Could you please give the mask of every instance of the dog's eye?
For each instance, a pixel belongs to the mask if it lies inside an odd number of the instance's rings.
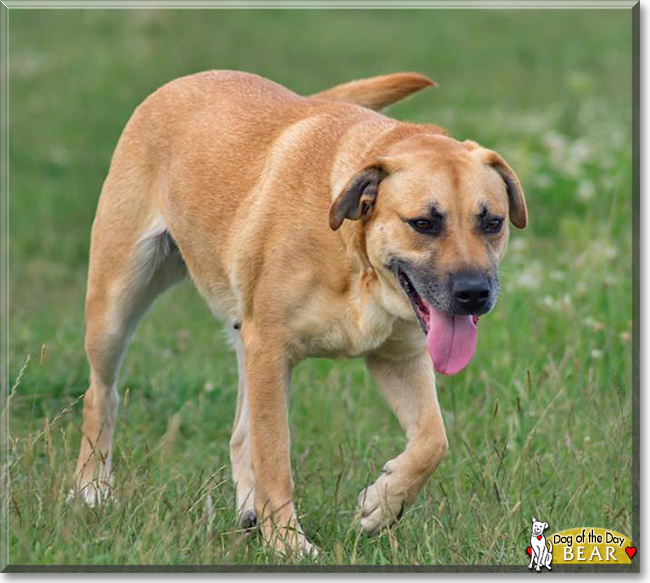
[[[490,234],[494,234],[499,233],[502,227],[503,223],[503,218],[496,217],[489,220],[484,223],[483,228],[484,232]]]
[[[428,220],[424,219],[419,219],[412,222],[413,226],[418,230],[422,231],[426,231],[430,230],[433,226],[432,222]]]
[[[420,233],[430,235],[437,235],[441,232],[442,228],[442,224],[441,220],[433,220],[422,218],[409,220],[408,222],[413,229]]]

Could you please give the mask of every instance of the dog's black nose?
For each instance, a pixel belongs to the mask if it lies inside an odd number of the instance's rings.
[[[485,274],[479,271],[473,270],[467,270],[452,275],[451,282],[451,292],[457,307],[460,312],[468,314],[479,315],[485,313],[490,308],[491,291],[489,282]]]

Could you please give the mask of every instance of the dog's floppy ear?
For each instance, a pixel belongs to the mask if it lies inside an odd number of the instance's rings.
[[[374,163],[365,167],[359,172],[354,175],[334,201],[329,212],[329,225],[332,230],[337,230],[342,224],[345,219],[357,220],[369,214],[374,206],[380,183],[386,177],[386,172],[380,163]]]
[[[548,523],[546,522],[543,523],[544,527],[544,529],[545,531],[548,527]]]
[[[534,517],[532,517],[532,522],[535,523],[536,522],[536,518]]]
[[[463,144],[471,151],[477,151],[485,163],[495,170],[501,177],[505,184],[507,192],[509,205],[509,214],[512,224],[519,229],[524,229],[528,223],[526,202],[521,184],[517,176],[500,155],[493,151],[481,148],[479,145],[471,141],[467,141]]]

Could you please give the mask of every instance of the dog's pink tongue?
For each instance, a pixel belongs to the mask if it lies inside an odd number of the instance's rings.
[[[427,341],[427,346],[437,372],[447,375],[454,375],[467,366],[475,353],[477,341],[477,327],[476,323],[478,319],[474,316],[455,316],[447,315],[429,306],[429,317]]]

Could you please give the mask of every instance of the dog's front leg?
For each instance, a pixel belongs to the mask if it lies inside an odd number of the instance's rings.
[[[531,539],[530,548],[530,563],[528,564],[528,568],[531,569],[533,568],[533,564],[535,561],[535,557],[537,556],[537,552],[535,549],[535,545],[534,547],[533,543]]]
[[[283,555],[311,553],[315,550],[305,537],[298,523],[293,502],[293,483],[290,464],[288,412],[288,398],[289,364],[283,348],[271,333],[261,331],[252,324],[243,323],[242,330],[244,349],[244,365],[247,389],[246,393],[249,415],[251,455],[255,480],[255,511],[265,542]]]
[[[534,546],[533,545],[531,541],[531,558],[530,562],[528,566],[529,569],[532,569],[536,554]]]
[[[359,494],[359,504],[362,516],[361,523],[366,532],[373,534],[383,525],[388,525],[399,519],[405,507],[412,503],[428,478],[436,468],[445,454],[448,444],[435,389],[435,379],[431,360],[427,352],[403,361],[394,361],[374,354],[366,359],[369,371],[406,432],[409,444],[403,453],[386,463],[378,480]]]
[[[537,563],[536,567],[536,571],[540,571],[542,566],[544,566],[545,558],[545,554],[546,549],[545,545],[543,545],[539,548],[538,555]]]

